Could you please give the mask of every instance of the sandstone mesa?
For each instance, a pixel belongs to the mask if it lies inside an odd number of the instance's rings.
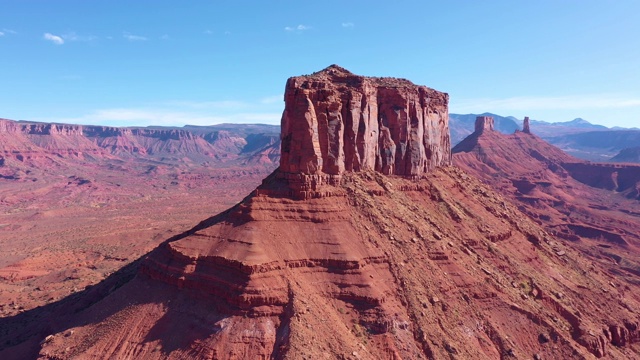
[[[448,126],[448,95],[401,79],[361,77],[334,65],[317,73],[288,79],[282,123],[280,167],[239,204],[168,240],[140,260],[80,294],[0,322],[0,357],[26,355],[46,359],[63,359],[75,357],[245,359],[448,359],[567,358],[588,359],[606,356],[619,359],[637,357],[636,343],[640,338],[635,264],[611,263],[611,257],[638,253],[638,218],[620,215],[624,211],[640,213],[632,185],[636,168],[587,164],[574,159],[537,138],[528,126],[509,137],[495,133],[491,117],[477,118],[476,132],[453,149],[453,168]],[[608,195],[597,201],[589,199],[593,185],[604,189],[613,186],[629,198],[615,194],[618,208],[608,211]],[[585,184],[583,174],[596,168],[603,174],[596,183]],[[37,322],[40,318],[59,319],[54,325]],[[618,231],[602,225],[607,221],[615,221]]]

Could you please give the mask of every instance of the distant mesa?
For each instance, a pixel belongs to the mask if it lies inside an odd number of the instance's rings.
[[[570,205],[583,194],[560,199],[541,190],[574,174],[591,174],[593,169],[578,161],[576,171],[565,166],[576,160],[533,135],[518,131],[506,136],[495,130],[492,116],[477,117],[474,132],[456,147],[455,161],[462,169],[452,166],[448,121],[448,95],[403,79],[362,77],[334,65],[313,74],[287,80],[281,130],[281,165],[254,192],[229,209],[168,240],[142,258],[89,289],[45,307],[0,320],[0,358],[68,359],[73,358],[218,359],[405,359],[592,358],[589,352],[597,357],[628,358],[636,355],[640,329],[640,319],[635,313],[640,303],[633,295],[638,281],[614,283],[608,269],[626,271],[601,250],[590,249],[591,260],[556,238],[555,233],[594,238],[594,243],[607,242],[607,252],[640,240],[632,223],[623,235],[607,229],[607,224],[586,227],[575,222],[587,218]],[[532,219],[493,190],[503,186],[504,173],[519,175],[507,184],[520,199],[535,201],[532,211],[543,205],[563,209],[554,228],[543,228],[545,212]],[[609,186],[620,167],[600,168],[602,186]],[[634,178],[631,172],[615,176],[617,192]],[[229,138],[223,132],[214,136],[218,142]],[[633,267],[628,274],[634,277],[640,265]],[[266,137],[259,144],[276,144]]]
[[[477,135],[483,134],[486,131],[495,131],[495,121],[493,116],[481,115],[476,117],[475,129],[474,134]],[[527,134],[531,134],[531,127],[529,124],[529,118],[530,117],[526,116],[522,124],[522,132]]]
[[[495,114],[486,112],[479,114],[461,114],[449,113],[449,126],[452,146],[454,146],[475,131],[475,121],[478,116],[491,116],[494,120],[494,130],[507,134],[510,134],[521,128],[516,118],[511,116],[505,117]]]
[[[273,168],[279,161],[279,127],[270,125],[227,125],[171,127],[118,127],[45,123],[0,119],[0,155],[11,165],[44,168],[54,163],[58,164],[69,158],[79,158],[95,163],[103,160],[111,161],[117,158],[126,161],[136,159],[168,162],[171,158],[174,163],[179,164],[185,161],[196,163],[212,162],[219,166],[234,166],[240,164],[258,164]]]
[[[481,134],[487,131],[494,131],[495,125],[494,117],[490,116],[482,115],[476,117],[475,125],[475,129],[474,134]],[[529,134],[531,133],[530,126],[529,117],[525,117],[523,124],[523,128],[522,132]]]
[[[492,131],[494,131],[494,121],[493,117],[487,116],[479,116],[476,118],[475,129],[475,133],[480,134],[484,133],[485,130]]]

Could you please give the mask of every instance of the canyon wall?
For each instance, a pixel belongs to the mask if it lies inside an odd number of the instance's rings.
[[[153,158],[157,161],[165,161],[171,158],[173,162],[181,163],[187,160],[200,163],[207,162],[222,162],[238,164],[252,164],[256,162],[270,166],[277,163],[279,156],[278,127],[266,125],[246,125],[238,124],[224,125],[225,131],[217,126],[190,126],[181,128],[169,127],[118,127],[29,122],[0,119],[0,142],[4,145],[0,151],[0,160],[16,161],[21,163],[51,158],[57,160],[69,157],[89,159],[86,155],[93,159],[120,157],[124,159],[137,158]]]

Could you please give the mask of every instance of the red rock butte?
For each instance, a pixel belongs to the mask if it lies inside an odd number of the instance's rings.
[[[337,65],[333,65],[311,75],[288,78],[285,92],[285,108],[282,118],[282,140],[280,169],[281,177],[300,180],[310,184],[336,183],[345,171],[375,170],[386,175],[418,177],[439,166],[451,164],[450,138],[448,123],[448,94],[414,84],[406,79],[367,77],[356,75]]]
[[[637,219],[614,214],[611,218],[627,229],[621,240],[602,226],[596,235],[595,258],[586,258],[573,244],[557,240],[555,234],[575,229],[590,236],[593,229],[575,223],[577,212],[531,218],[495,190],[503,177],[495,177],[494,189],[450,163],[446,94],[399,79],[360,77],[334,65],[315,74],[288,79],[283,117],[281,166],[255,191],[233,207],[168,240],[141,259],[81,294],[76,294],[45,309],[36,309],[0,323],[0,358],[237,359],[548,359],[636,358],[640,339],[640,317],[635,264],[628,282],[612,275],[624,270],[600,249],[631,251],[639,240]],[[454,148],[456,162],[489,183],[495,173],[528,175],[532,170],[556,180],[569,176],[561,168],[573,159],[535,136],[518,132],[508,137],[493,130],[492,118],[478,118],[478,131]],[[537,179],[534,185],[513,177],[516,200],[540,188],[549,188],[550,194],[541,194],[533,205],[577,210],[572,204],[587,191],[557,198],[546,178]],[[640,214],[634,201],[627,213]],[[539,225],[555,221],[551,232]],[[606,245],[600,234],[611,237]]]
[[[479,116],[476,118],[475,127],[475,133],[481,134],[486,130],[493,131],[494,129],[494,121],[493,117],[487,116]]]

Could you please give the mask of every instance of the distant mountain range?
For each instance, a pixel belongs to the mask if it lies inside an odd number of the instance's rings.
[[[581,118],[565,122],[549,122],[530,119],[531,131],[545,140],[570,154],[579,158],[594,161],[615,161],[634,162],[634,156],[623,156],[615,159],[611,158],[622,150],[628,148],[640,146],[640,128],[625,128],[617,127],[611,128],[601,125],[593,124]],[[474,121],[477,116],[493,116],[495,123],[495,129],[504,134],[509,134],[521,129],[523,121],[512,116],[505,117],[500,115],[488,113],[480,114],[450,114],[451,141],[454,146],[474,131]]]
[[[623,149],[615,156],[610,161],[617,162],[640,163],[640,145],[635,147],[631,147]]]
[[[558,126],[578,128],[595,129],[609,129],[605,126],[596,124],[592,124],[586,120],[581,118],[577,118],[571,121],[563,122],[555,122],[551,123],[543,121],[537,120],[530,120],[531,123],[540,125],[549,126]],[[521,125],[522,121],[518,120]]]

